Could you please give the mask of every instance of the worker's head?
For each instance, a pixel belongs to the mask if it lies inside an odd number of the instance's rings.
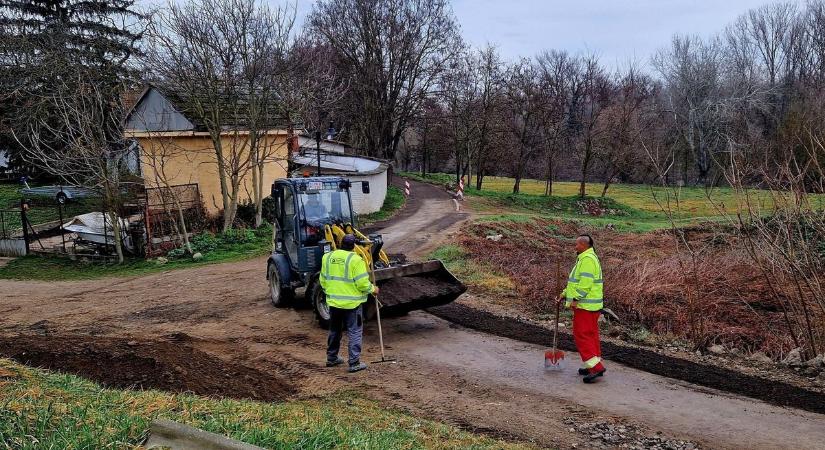
[[[355,236],[351,234],[347,234],[342,238],[341,245],[341,250],[352,251],[355,247],[357,241]]]
[[[594,243],[593,239],[590,235],[586,234],[582,234],[577,237],[575,244],[575,249],[577,253],[582,253],[588,249],[593,247]]]

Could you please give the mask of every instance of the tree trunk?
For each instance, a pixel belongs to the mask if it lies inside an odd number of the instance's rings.
[[[255,130],[250,131],[249,144],[253,191],[253,202],[255,210],[254,227],[259,228],[262,223],[262,211],[261,211],[263,195],[263,174],[265,162],[262,154],[260,145],[262,140]]]
[[[255,207],[256,213],[254,223],[255,228],[259,228],[263,223],[262,210],[262,206],[264,187],[264,165],[262,161],[256,168],[253,168],[253,179],[256,178],[258,179],[253,181],[256,183],[255,202]]]
[[[545,196],[552,196],[553,178],[553,158],[549,156],[547,167],[546,177]]]
[[[482,153],[483,153],[480,147],[478,151],[478,156],[476,166],[476,189],[480,191],[482,188],[483,179],[484,175],[484,167]]]
[[[606,194],[611,183],[611,181],[612,177],[608,177],[605,181],[601,195],[601,198],[605,198]]]
[[[223,156],[222,139],[219,133],[213,133],[212,138],[217,162],[222,200],[223,212],[223,231],[227,231],[231,227],[233,220],[232,208],[230,206],[230,195],[227,183],[226,165]]]
[[[581,172],[581,178],[579,194],[582,199],[586,196],[586,186],[587,176],[589,169],[589,165],[592,154],[591,156],[592,149],[590,148],[590,144],[586,144],[587,146],[582,163]]]

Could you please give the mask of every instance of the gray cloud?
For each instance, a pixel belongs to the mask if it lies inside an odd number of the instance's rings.
[[[596,52],[607,65],[621,64],[631,59],[646,63],[656,50],[668,45],[674,33],[711,36],[748,10],[773,1],[769,0],[560,0],[453,0],[452,4],[466,40],[474,46],[482,46],[489,42],[495,44],[506,59],[514,60],[522,56],[532,56],[545,49],[561,49],[573,52]],[[314,0],[297,0],[299,25],[311,10]],[[274,4],[284,4],[277,0],[270,0]]]

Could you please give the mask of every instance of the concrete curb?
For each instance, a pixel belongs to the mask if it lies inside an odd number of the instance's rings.
[[[260,447],[240,442],[229,438],[165,419],[157,419],[150,425],[150,434],[143,446],[148,449],[157,448],[169,448],[173,450],[266,450]]]

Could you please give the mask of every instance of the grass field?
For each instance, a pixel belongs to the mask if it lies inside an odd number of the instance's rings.
[[[728,213],[737,212],[740,198],[732,188],[720,187],[707,189],[702,187],[664,188],[657,186],[637,184],[611,184],[606,196],[622,205],[641,211],[656,213],[662,213],[662,205],[667,206],[668,194],[670,194],[670,208],[678,218],[689,218],[719,217],[722,209]],[[506,177],[495,177],[489,176],[484,178],[482,191],[504,193],[512,193],[514,179]],[[553,196],[562,197],[570,197],[579,196],[579,182],[553,182]],[[541,180],[523,179],[520,185],[520,194],[545,196],[545,182]],[[752,202],[762,210],[768,210],[773,206],[773,201],[768,191],[754,189],[749,192]],[[426,181],[441,183],[455,183],[454,175],[437,173],[428,175]],[[586,183],[586,194],[590,197],[600,197],[603,187],[603,183]],[[477,194],[473,178],[467,185],[466,192],[471,195]],[[812,196],[819,208],[825,207],[825,196]],[[404,173],[401,175],[421,180],[420,174]]]
[[[344,392],[325,398],[277,403],[212,399],[190,395],[159,392],[107,389],[78,377],[29,368],[5,359],[0,359],[0,447],[23,450],[36,449],[72,449],[137,448],[146,436],[151,421],[156,418],[166,418],[266,448],[279,449],[305,448],[310,449],[405,449],[422,448],[505,449],[530,448],[471,434],[450,426],[418,418],[382,407],[353,393]]]

